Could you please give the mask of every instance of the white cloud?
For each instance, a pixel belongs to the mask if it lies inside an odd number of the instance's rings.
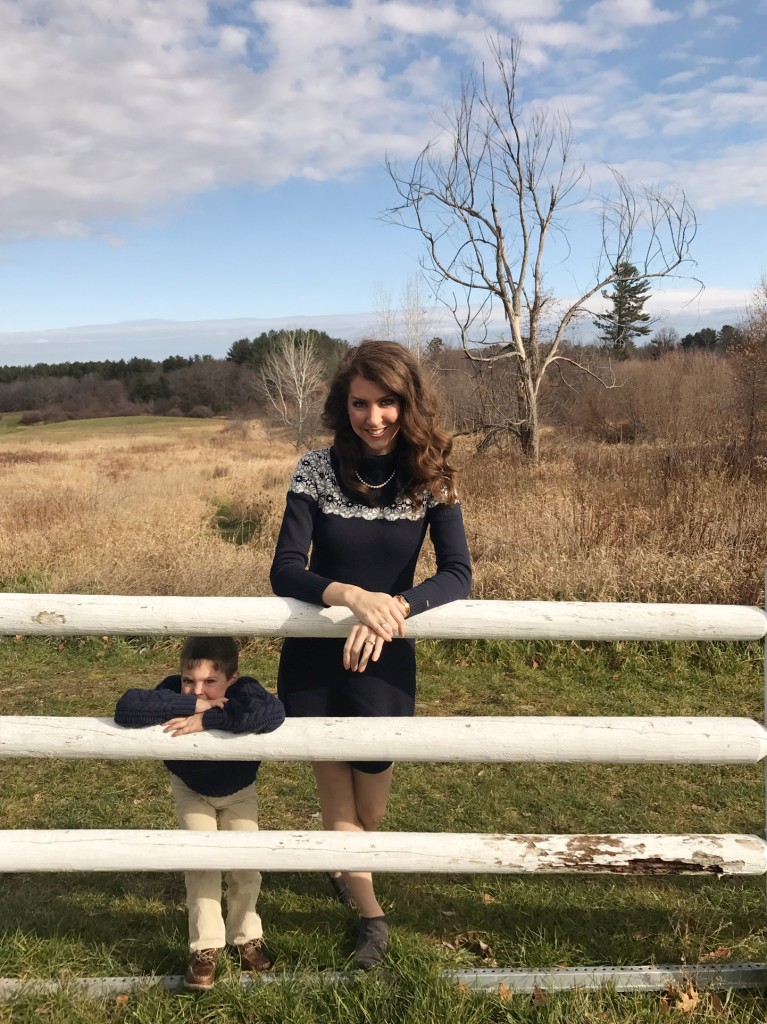
[[[505,22],[520,25],[531,21],[552,20],[558,16],[562,8],[561,0],[516,0],[512,3],[507,0],[484,0],[483,9],[490,17],[499,19]]]
[[[701,62],[663,80],[668,92],[625,102],[634,84],[620,66],[596,62],[599,56],[638,46],[644,34],[679,17],[673,5],[647,0],[598,0],[564,20],[562,0],[346,0],[263,0],[215,5],[205,0],[0,0],[0,117],[5,155],[0,168],[0,224],[6,236],[113,233],[111,222],[179,202],[196,193],[244,181],[268,185],[297,176],[319,179],[350,174],[390,156],[413,156],[433,133],[433,120],[472,64],[486,55],[486,32],[523,31],[522,79],[532,98],[545,94],[571,114],[576,130],[602,131],[604,150],[611,138],[636,139],[662,131],[678,139],[700,129],[764,124],[767,108],[765,82],[742,74],[685,92],[684,83],[707,66]],[[730,17],[726,4],[698,0],[687,10],[691,17]],[[684,61],[696,60],[693,49],[685,48]]]
[[[741,19],[731,15],[716,15],[714,12],[733,6],[733,0],[693,0],[687,10],[688,16],[694,20],[700,20],[711,17],[715,22],[721,19],[723,23],[730,24],[739,24]]]
[[[431,78],[425,75],[423,52],[403,52],[403,42],[430,31],[453,37],[466,19],[451,6],[354,0],[350,8],[292,0],[258,0],[239,24],[212,26],[207,5],[199,0],[117,0],[113,3],[75,0],[31,1],[22,8],[9,0],[0,0],[0,123],[3,127],[4,159],[0,172],[0,216],[6,233],[80,234],[97,220],[134,214],[155,205],[242,179],[267,184],[296,175],[323,178],[380,161],[386,149],[415,151],[446,88],[438,60],[430,63]],[[255,54],[256,66],[248,64],[248,54]]]

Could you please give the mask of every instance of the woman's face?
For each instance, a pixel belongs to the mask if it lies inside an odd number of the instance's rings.
[[[347,400],[347,409],[352,429],[362,442],[364,455],[386,455],[393,450],[399,430],[400,401],[397,396],[384,390],[381,386],[361,376],[356,376],[350,382]]]

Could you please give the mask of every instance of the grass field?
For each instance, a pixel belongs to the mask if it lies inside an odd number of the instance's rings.
[[[26,995],[0,1007],[0,1024],[38,1021],[149,1024],[180,1022],[470,1022],[651,1022],[683,1010],[681,1000],[609,992],[529,997],[463,991],[438,976],[449,967],[722,962],[767,959],[763,883],[701,879],[384,875],[380,894],[394,925],[385,971],[330,990],[310,982],[320,968],[343,969],[353,944],[353,917],[334,902],[319,874],[272,874],[266,879],[261,907],[270,944],[282,968],[306,973],[306,980],[245,991],[223,985],[203,997],[146,992],[123,999],[86,1000],[66,988],[55,996]],[[117,593],[269,593],[264,581],[282,498],[296,454],[257,425],[142,419],[17,429],[5,416],[0,421],[0,464],[6,500],[0,514],[1,589]],[[465,765],[398,765],[386,830],[497,832],[763,832],[763,773],[760,767]],[[762,715],[762,649],[756,644],[423,643],[419,643],[419,714],[553,714]],[[58,978],[183,972],[186,956],[182,878],[170,873],[139,874],[9,875],[0,878],[0,976]],[[601,594],[621,597],[620,529],[591,534],[580,524],[581,543],[555,547],[553,509],[574,511],[578,490],[564,491],[571,470],[561,465],[500,480],[468,464],[463,492],[482,596],[555,596],[569,565],[583,596],[598,596],[594,566],[581,563],[602,546]],[[3,714],[106,716],[127,686],[153,685],[176,665],[177,639],[1,638]],[[166,774],[159,762],[7,761],[0,801],[3,828],[175,828]],[[649,519],[645,522],[645,562],[686,600],[707,571],[706,595],[721,593],[754,558],[747,584],[758,595],[759,552],[751,546],[724,581],[717,579],[726,546],[704,548],[714,537],[695,533],[697,549],[652,549]],[[262,828],[319,828],[318,809],[308,766],[274,762],[261,769]],[[761,997],[722,994],[722,1002],[706,994],[692,1011],[696,1020],[765,1021]],[[640,501],[626,490],[637,465],[618,476],[614,459],[590,516],[607,515],[598,503],[620,494],[624,528]],[[521,533],[512,552],[508,510],[489,511],[503,489],[519,498],[521,518],[530,525],[537,506],[541,532],[532,539]],[[278,645],[254,640],[245,646],[242,668],[273,685]],[[501,589],[524,562],[526,588],[542,580],[538,593]],[[752,527],[742,519],[725,532],[730,545]],[[755,510],[761,485],[756,481],[744,507]],[[543,572],[541,553],[549,543],[554,568]],[[731,507],[723,495],[718,515]]]
[[[459,966],[532,966],[765,960],[764,890],[761,882],[688,879],[388,875],[380,878],[383,901],[395,924],[385,980],[364,979],[340,991],[293,984],[244,993],[224,988],[202,998],[148,993],[86,1004],[72,993],[14,1001],[8,1021],[36,1020],[48,1013],[60,1021],[292,1020],[535,1021],[652,1020],[663,1011],[660,997],[574,994],[531,1005],[529,998],[465,993],[437,979],[438,970]],[[399,765],[386,829],[493,832],[708,831],[761,832],[763,775],[758,767],[467,765]],[[760,715],[762,654],[758,645],[461,644],[428,642],[420,645],[419,714],[508,714],[695,714]],[[1,881],[0,975],[8,977],[102,976],[182,972],[185,962],[183,883],[174,873],[145,874],[6,875]],[[5,768],[0,810],[6,828],[175,828],[165,770],[156,762],[10,761]],[[129,685],[153,685],[175,662],[172,641],[69,640],[0,640],[5,670],[5,714],[108,715],[116,698]],[[261,907],[270,944],[286,970],[344,969],[351,948],[353,917],[333,902],[322,876],[274,873],[266,879]],[[318,809],[306,765],[270,762],[261,771],[263,828],[319,828]],[[246,646],[242,667],[270,684],[276,673],[275,645],[262,641]],[[757,998],[738,994],[726,1004],[734,1020],[763,1020]],[[704,1002],[695,1015],[721,1019],[721,1010]]]

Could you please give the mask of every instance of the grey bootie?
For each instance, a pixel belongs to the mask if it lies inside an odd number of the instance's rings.
[[[389,926],[387,917],[383,915],[375,918],[361,918],[358,930],[353,964],[356,969],[369,970],[381,962],[387,949]]]

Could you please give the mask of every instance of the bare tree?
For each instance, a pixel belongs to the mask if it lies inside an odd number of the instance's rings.
[[[392,298],[391,293],[379,284],[375,291],[374,299],[376,311],[376,324],[375,335],[382,340],[395,340],[397,332],[397,315],[392,306]]]
[[[307,427],[318,408],[324,393],[324,367],[318,355],[314,339],[311,331],[284,331],[281,335],[276,345],[265,358],[260,371],[254,381],[256,389],[270,404],[280,420],[294,431],[296,448],[300,449],[304,444]]]
[[[727,353],[733,366],[736,389],[736,406],[741,424],[741,455],[745,465],[757,465],[762,473],[765,468],[764,450],[767,437],[767,275],[762,275],[759,284],[752,294],[744,319],[740,326],[740,340],[729,347]]]
[[[412,274],[408,276],[402,291],[401,300],[402,337],[406,346],[417,360],[421,361],[432,332],[432,323],[426,303],[424,283],[420,274]]]
[[[377,288],[375,293],[376,315],[376,336],[384,340],[397,340],[404,344],[418,360],[422,358],[431,335],[432,325],[429,310],[425,303],[426,299],[423,277],[421,273],[409,275],[402,288],[399,308],[394,308],[391,293],[381,287]]]
[[[561,214],[576,204],[593,202],[583,165],[571,159],[572,133],[568,118],[539,110],[523,113],[518,102],[516,80],[520,49],[516,41],[505,44],[498,37],[488,40],[492,61],[466,83],[454,108],[447,113],[439,138],[425,146],[410,172],[403,176],[389,160],[387,166],[401,201],[387,212],[391,220],[420,231],[428,249],[422,265],[432,276],[435,290],[456,319],[466,356],[477,362],[512,360],[515,367],[514,410],[503,424],[487,423],[486,430],[514,432],[528,457],[537,462],[539,455],[539,398],[544,377],[554,368],[569,364],[593,375],[564,349],[567,330],[579,316],[587,315],[586,303],[617,279],[617,268],[630,259],[640,280],[670,276],[690,261],[689,248],[697,227],[694,213],[681,189],[634,188],[615,171],[613,194],[599,198],[601,241],[590,284],[575,300],[557,306],[546,288],[544,272],[545,245],[556,230],[567,240]],[[489,343],[490,316],[500,304],[510,339],[485,353],[480,346]]]
[[[673,351],[678,347],[680,339],[676,330],[671,327],[664,327],[657,330],[651,338],[648,346],[653,360],[657,360]]]

